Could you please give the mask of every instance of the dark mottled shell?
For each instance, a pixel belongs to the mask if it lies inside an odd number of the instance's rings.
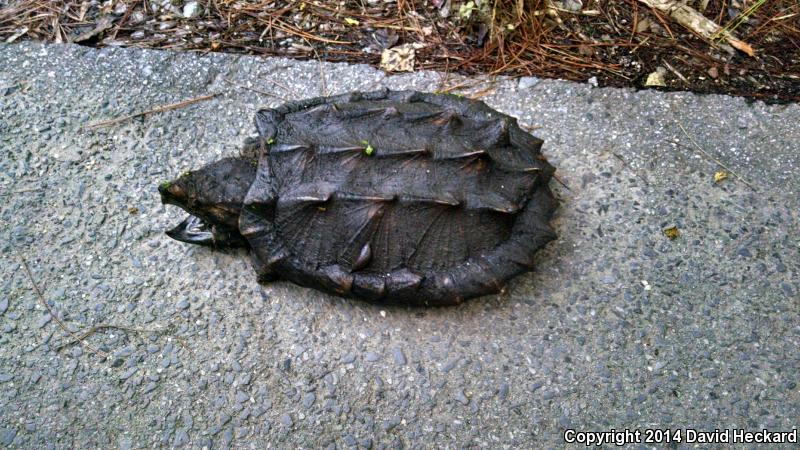
[[[246,197],[239,222],[240,232],[250,243],[260,280],[283,279],[339,295],[378,301],[431,305],[453,304],[472,297],[499,292],[507,280],[532,268],[534,252],[555,237],[548,223],[557,204],[547,185],[554,170],[540,153],[542,141],[519,129],[516,119],[495,111],[479,101],[448,95],[386,90],[307,100],[257,112],[256,122],[262,146],[256,178]]]

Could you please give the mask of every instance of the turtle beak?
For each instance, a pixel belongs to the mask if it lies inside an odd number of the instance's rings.
[[[194,215],[190,215],[173,229],[166,231],[166,234],[172,238],[183,242],[201,245],[214,245],[214,237],[212,227],[200,218]],[[166,182],[159,185],[158,189],[161,196],[161,200],[163,204],[170,204],[185,208],[188,200],[188,195],[180,179],[173,182]]]
[[[173,229],[166,231],[167,235],[176,240],[192,244],[213,246],[215,241],[212,229],[204,221],[198,217],[190,214],[188,217]]]

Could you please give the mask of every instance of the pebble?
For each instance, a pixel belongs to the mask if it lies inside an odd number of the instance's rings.
[[[248,373],[244,373],[241,377],[239,381],[239,385],[246,386],[250,384],[251,380],[251,375]]]
[[[52,316],[48,313],[46,313],[38,319],[37,324],[37,328],[42,328],[48,324],[52,319]]]
[[[307,392],[303,397],[302,403],[305,408],[310,408],[314,403],[316,399],[316,395],[312,392]]]
[[[201,7],[197,1],[190,1],[183,5],[182,14],[185,18],[189,19],[193,18],[197,16],[201,13]]]
[[[9,306],[9,301],[7,297],[2,297],[4,298],[0,298],[0,314],[4,314],[7,310]]]
[[[356,359],[356,355],[351,353],[348,353],[341,358],[342,363],[347,364],[349,364],[353,363]]]
[[[520,77],[518,83],[518,89],[529,89],[539,84],[542,81],[536,77]]]
[[[397,347],[392,348],[392,352],[394,359],[395,363],[399,365],[405,365],[406,363],[406,358],[401,348]]]
[[[387,432],[391,431],[392,430],[397,427],[401,423],[401,419],[398,417],[393,417],[384,421],[382,425],[382,429]]]
[[[173,442],[173,446],[179,447],[188,443],[189,441],[189,437],[188,433],[186,429],[181,428],[176,430],[175,437]]]
[[[293,421],[290,415],[285,413],[280,416],[280,421],[283,426],[287,428],[291,428],[293,425]]]
[[[365,359],[369,362],[375,362],[379,360],[380,359],[379,355],[373,352],[367,352],[365,356]]]
[[[504,382],[500,386],[498,390],[498,394],[501,399],[506,399],[508,395],[509,391],[509,384]]]
[[[237,391],[235,399],[237,403],[241,403],[245,402],[250,399],[250,395],[246,393],[241,391]]]
[[[13,442],[17,434],[17,430],[13,428],[6,428],[2,433],[2,443],[7,446],[10,446]]]
[[[7,373],[0,373],[0,383],[8,382],[9,381],[13,379],[15,377],[11,374]]]
[[[233,432],[231,428],[226,428],[223,433],[222,437],[223,443],[228,444],[233,441]]]
[[[469,400],[462,389],[457,389],[454,394],[454,399],[460,403],[466,406],[469,402]]]
[[[131,450],[133,446],[131,439],[127,437],[123,436],[122,436],[118,438],[118,446],[119,450]]]

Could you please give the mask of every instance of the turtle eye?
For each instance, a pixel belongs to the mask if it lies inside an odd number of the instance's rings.
[[[165,182],[159,185],[158,189],[162,199],[162,203],[167,203],[174,204],[180,206],[186,198],[186,193],[177,183],[173,182]]]

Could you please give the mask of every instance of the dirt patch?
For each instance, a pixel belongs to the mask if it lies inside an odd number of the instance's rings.
[[[383,49],[414,46],[414,70],[428,69],[469,74],[481,73],[562,78],[611,86],[645,87],[649,76],[658,71],[666,89],[728,94],[774,102],[800,101],[800,5],[794,0],[697,0],[684,3],[755,49],[753,57],[728,45],[721,35],[708,39],[677,23],[670,14],[656,11],[641,0],[598,0],[391,1],[373,0],[330,2],[295,1],[171,0],[69,1],[23,0],[0,2],[0,40],[32,39],[100,46],[112,45],[208,52],[230,52],[367,63],[379,66]]]

